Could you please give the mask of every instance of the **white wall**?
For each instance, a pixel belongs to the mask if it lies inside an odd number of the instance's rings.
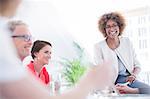
[[[90,55],[92,55],[94,42],[95,43],[99,41],[103,38],[98,29],[97,23],[100,16],[105,13],[107,12],[114,11],[123,11],[130,10],[136,8],[145,6],[150,5],[149,0],[24,0],[24,5],[20,11],[18,17],[19,17],[24,20],[28,23],[33,33],[36,37],[38,39],[43,39],[48,40],[53,43],[54,55],[56,59],[60,56],[63,57],[70,57],[75,56],[75,52],[74,52],[71,44],[72,40],[78,41],[87,51]]]

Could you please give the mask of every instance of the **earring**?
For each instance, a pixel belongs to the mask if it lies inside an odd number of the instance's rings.
[[[37,57],[37,60],[39,60],[39,57]]]

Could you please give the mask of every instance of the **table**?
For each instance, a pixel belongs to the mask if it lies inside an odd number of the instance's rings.
[[[89,99],[150,99],[150,95],[140,94],[121,94],[123,95],[118,95],[104,96],[101,95],[99,96],[90,95],[86,98]]]

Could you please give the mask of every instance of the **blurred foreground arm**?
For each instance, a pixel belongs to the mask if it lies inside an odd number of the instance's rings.
[[[111,76],[112,74],[110,66],[109,67],[108,63],[104,63],[102,64],[94,67],[87,72],[87,73],[72,90],[61,95],[55,96],[50,96],[50,95],[49,91],[44,88],[41,83],[36,81],[36,79],[30,75],[27,76],[17,81],[13,81],[5,83],[1,83],[0,86],[2,94],[2,98],[3,97],[6,99],[82,99],[86,98],[86,97],[90,91],[91,91],[98,88],[98,89],[102,89],[106,86],[109,85],[107,86],[111,85]]]

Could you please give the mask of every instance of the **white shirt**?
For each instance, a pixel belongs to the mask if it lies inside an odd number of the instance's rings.
[[[6,27],[6,25],[7,19],[0,17],[0,48],[1,46],[0,51],[0,83],[3,82],[13,81],[18,80],[25,76],[26,74],[26,73],[25,69],[22,68],[22,64],[21,60],[17,57],[17,54],[14,46],[13,43],[12,39],[11,39],[8,31]]]

